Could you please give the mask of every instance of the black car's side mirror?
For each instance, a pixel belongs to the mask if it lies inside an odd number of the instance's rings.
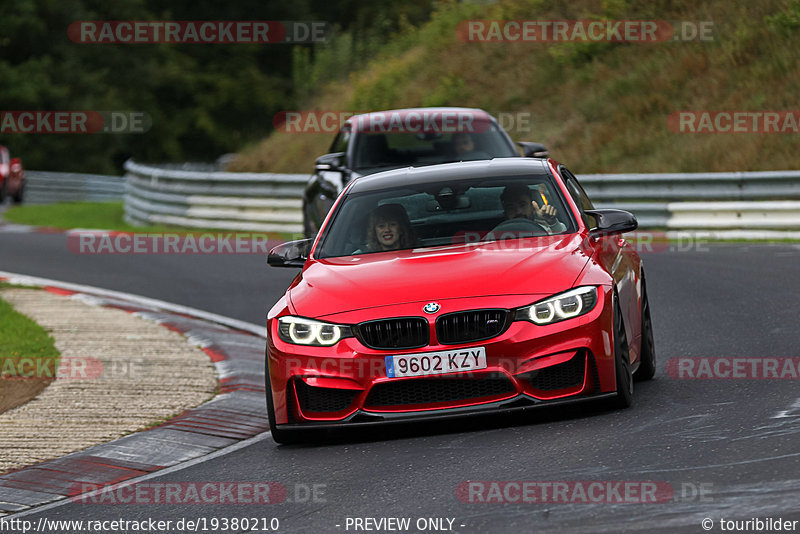
[[[586,210],[585,213],[594,217],[598,225],[590,230],[591,237],[599,237],[609,235],[620,234],[638,229],[638,222],[633,214],[627,211],[616,209],[599,209],[595,210]]]
[[[335,152],[337,153],[332,153],[321,156],[316,160],[315,167],[315,171],[340,171],[344,170],[345,152]]]
[[[278,267],[287,267],[302,268],[308,258],[313,240],[312,238],[287,242],[275,247],[269,252],[267,260],[268,265]]]
[[[534,142],[517,142],[517,145],[522,148],[524,157],[543,158],[549,157],[549,153],[547,149],[543,144]]]

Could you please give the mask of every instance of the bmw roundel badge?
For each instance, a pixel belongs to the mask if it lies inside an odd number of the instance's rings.
[[[438,303],[434,302],[430,302],[423,307],[423,311],[426,313],[431,314],[433,314],[440,310],[440,306]]]

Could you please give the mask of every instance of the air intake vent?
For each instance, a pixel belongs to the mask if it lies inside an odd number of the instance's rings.
[[[427,321],[422,318],[412,318],[396,318],[365,322],[358,325],[357,336],[365,346],[376,349],[406,349],[422,347],[429,344],[429,329]]]
[[[316,387],[307,385],[301,380],[296,380],[295,384],[299,405],[304,412],[337,412],[349,408],[358,392],[355,390],[350,390]]]
[[[566,362],[521,375],[518,378],[529,381],[532,388],[543,391],[551,391],[576,387],[582,385],[584,381],[585,371],[585,353],[581,351],[576,354],[572,359]]]
[[[376,384],[371,390],[365,403],[365,407],[386,407],[451,402],[455,403],[483,397],[494,397],[512,393],[515,389],[512,383],[505,377],[486,377],[470,379],[443,378],[433,379],[407,379]]]
[[[486,309],[452,313],[440,316],[436,323],[436,329],[438,341],[443,344],[453,344],[484,340],[492,338],[502,333],[508,327],[510,314],[508,310],[498,309]]]

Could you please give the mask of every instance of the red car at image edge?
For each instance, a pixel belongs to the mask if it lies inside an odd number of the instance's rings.
[[[15,203],[19,203],[23,201],[24,187],[24,172],[21,160],[20,158],[11,158],[8,149],[4,146],[0,146],[0,204],[4,201],[6,197],[11,197]]]

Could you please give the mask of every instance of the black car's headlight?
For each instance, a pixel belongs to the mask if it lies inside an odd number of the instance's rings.
[[[301,345],[326,346],[331,346],[337,343],[341,338],[350,337],[354,334],[349,326],[330,323],[294,316],[283,316],[278,319],[278,330],[279,336],[284,342]]]
[[[545,325],[573,318],[587,313],[593,309],[597,302],[597,288],[593,286],[586,286],[576,288],[542,300],[530,305],[517,309],[515,313],[515,320],[523,320],[530,321],[538,325]]]

